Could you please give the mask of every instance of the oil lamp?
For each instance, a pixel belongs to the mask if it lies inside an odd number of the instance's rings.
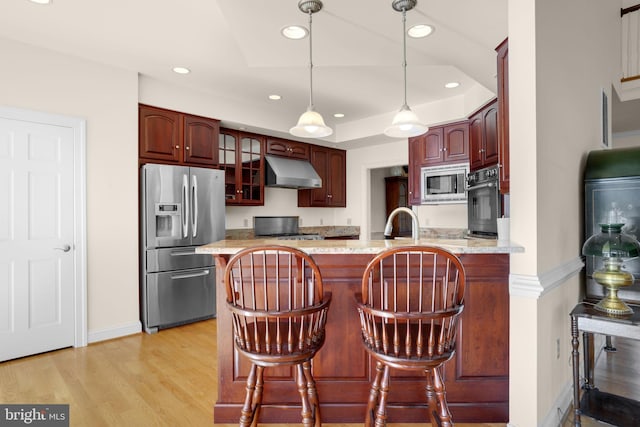
[[[632,285],[634,281],[633,274],[622,269],[623,261],[640,256],[640,243],[631,235],[623,233],[623,223],[600,224],[601,232],[590,237],[583,245],[582,254],[588,256],[603,257],[603,267],[593,272],[593,279],[607,290],[607,295],[595,305],[595,309],[614,315],[625,315],[633,313],[632,309],[618,297],[618,289]]]

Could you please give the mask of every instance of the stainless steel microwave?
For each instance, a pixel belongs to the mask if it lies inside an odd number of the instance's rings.
[[[469,170],[469,163],[462,163],[458,164],[452,164],[424,167],[421,170],[421,202],[424,204],[466,203],[467,199],[466,185],[466,181]]]

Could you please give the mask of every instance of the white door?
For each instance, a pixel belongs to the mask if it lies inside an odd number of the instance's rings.
[[[83,221],[76,208],[76,192],[74,188],[78,167],[76,160],[78,129],[65,123],[57,124],[56,116],[0,109],[0,361],[6,360],[75,345],[86,343],[76,332],[78,310],[77,303],[84,304],[76,297],[83,295],[82,283],[78,283],[78,270],[85,257],[77,257],[78,243],[77,221]]]

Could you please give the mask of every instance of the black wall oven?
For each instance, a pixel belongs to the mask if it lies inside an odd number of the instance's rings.
[[[497,238],[497,219],[501,214],[499,187],[499,175],[497,165],[470,173],[467,180],[468,206],[468,227],[470,236],[486,238]]]

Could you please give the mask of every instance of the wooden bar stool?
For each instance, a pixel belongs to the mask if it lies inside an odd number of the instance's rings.
[[[246,395],[240,419],[240,426],[257,426],[263,393],[263,371],[265,367],[286,366],[296,366],[296,381],[302,403],[302,419],[305,426],[321,426],[319,401],[311,368],[311,360],[324,343],[326,318],[332,295],[323,291],[323,283],[319,269],[311,257],[300,250],[278,245],[270,245],[248,248],[239,252],[230,259],[225,270],[224,278],[227,295],[227,306],[232,314],[235,347],[240,354],[249,359],[252,365],[247,380]]]
[[[375,427],[386,426],[386,406],[389,392],[390,368],[423,371],[426,375],[426,395],[430,420],[433,426],[454,426],[447,404],[442,373],[443,364],[454,356],[458,316],[462,313],[465,283],[465,272],[462,263],[454,254],[436,247],[410,246],[389,249],[377,255],[367,266],[363,275],[362,291],[355,296],[358,311],[360,315],[363,345],[376,361],[376,376],[371,386],[365,422],[365,426],[370,427],[375,417]]]

